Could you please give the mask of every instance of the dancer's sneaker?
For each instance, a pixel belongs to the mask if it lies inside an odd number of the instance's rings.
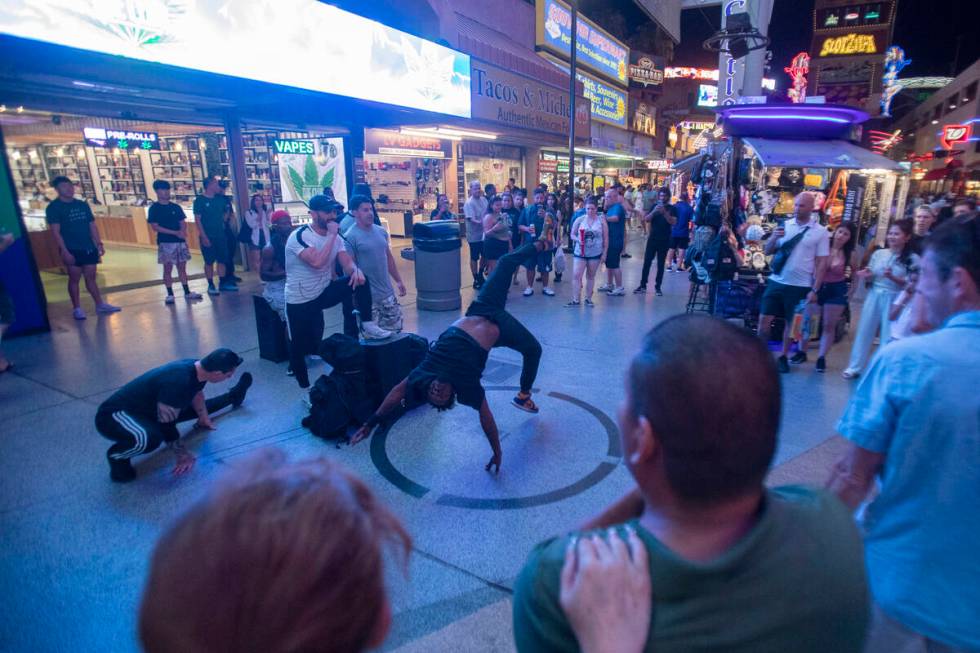
[[[588,298],[584,300],[585,307],[594,308],[595,305],[591,298]]]
[[[647,291],[647,287],[644,285],[640,285],[632,292],[635,294],[645,294]]]
[[[611,290],[608,294],[610,296],[625,296],[626,292],[624,287],[619,287]]]
[[[514,406],[527,412],[536,414],[540,410],[531,398],[530,394],[520,393],[514,397],[512,401]]]
[[[185,300],[200,300],[204,298],[201,293],[191,291],[184,294]]]
[[[777,360],[777,367],[779,372],[785,374],[790,372],[790,369],[787,357],[785,355],[781,355]]]
[[[113,482],[122,483],[133,481],[136,477],[136,473],[129,459],[116,459],[108,458],[110,470],[110,478]]]
[[[167,295],[165,299],[165,304],[169,305],[173,305],[176,301],[174,295]]]
[[[228,281],[224,281],[219,284],[219,290],[223,292],[237,292],[239,289],[235,282]]]
[[[84,320],[88,317],[85,312],[81,307],[78,307],[73,309],[72,315],[75,320]]]
[[[565,307],[571,307],[569,308],[581,306],[580,305],[580,301],[574,299],[565,304]]]
[[[253,377],[249,372],[245,372],[233,388],[228,392],[232,399],[233,406],[237,408],[243,403],[247,392],[253,382]]]
[[[120,307],[112,305],[104,302],[96,307],[96,312],[100,314],[109,314],[122,311]]]
[[[393,334],[390,331],[383,329],[376,325],[374,321],[364,321],[361,326],[361,335],[367,340],[382,340],[388,338]]]
[[[790,364],[798,365],[807,362],[807,354],[801,351],[797,351],[789,360]]]
[[[603,284],[597,288],[598,293],[599,292],[609,292],[613,290],[615,288],[610,284]]]
[[[219,295],[220,291],[213,285],[209,285],[208,289],[207,290],[208,295],[215,296]]]
[[[555,292],[554,290],[549,287],[545,287],[541,290],[545,296],[554,297],[556,293]]]
[[[533,296],[534,292],[533,288],[529,287],[526,287],[522,293],[524,297],[528,297]]]
[[[819,356],[816,362],[815,368],[818,373],[826,373],[826,362],[824,356]]]

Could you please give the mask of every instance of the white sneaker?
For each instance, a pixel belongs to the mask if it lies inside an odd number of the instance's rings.
[[[199,300],[203,299],[202,293],[194,292],[184,293],[185,300]]]
[[[388,338],[393,334],[391,332],[379,327],[372,321],[367,321],[362,323],[361,328],[361,332],[365,339],[370,340],[380,340]]]
[[[168,295],[165,299],[165,304],[170,305],[174,304],[175,302],[175,297],[172,295]]]
[[[107,303],[102,303],[96,307],[97,313],[106,314],[118,312],[122,310],[121,308]]]
[[[546,287],[542,289],[543,294],[550,297],[554,297],[556,293],[550,287]]]
[[[619,287],[609,291],[608,296],[625,296],[625,287]]]
[[[526,287],[522,294],[524,295],[522,296],[528,297],[533,295],[534,291],[531,287]]]
[[[74,308],[72,314],[74,319],[79,320],[85,320],[87,316],[84,310],[80,307]]]
[[[609,292],[613,290],[615,288],[610,284],[604,284],[599,287],[596,289],[600,292]]]

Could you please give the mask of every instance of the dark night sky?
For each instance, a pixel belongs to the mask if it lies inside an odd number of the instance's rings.
[[[894,42],[904,48],[912,63],[901,76],[950,75],[959,39],[960,50],[955,73],[959,73],[980,57],[980,39],[977,38],[978,0],[898,0]],[[782,70],[796,53],[809,49],[812,32],[813,0],[775,0],[769,33],[772,40],[773,62],[768,77],[776,77],[779,89],[786,89],[790,81]],[[703,50],[701,43],[720,26],[720,8],[707,8],[682,11],[682,41],[675,51],[675,65],[717,66],[717,55]]]

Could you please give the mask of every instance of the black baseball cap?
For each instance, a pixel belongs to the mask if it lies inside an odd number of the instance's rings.
[[[309,200],[308,206],[310,211],[331,212],[340,213],[344,211],[344,206],[332,198],[321,194],[313,197]]]

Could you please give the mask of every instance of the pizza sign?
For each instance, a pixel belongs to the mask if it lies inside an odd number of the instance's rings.
[[[940,142],[946,150],[952,149],[953,144],[968,141],[971,134],[971,125],[957,125],[945,125],[942,131]]]

